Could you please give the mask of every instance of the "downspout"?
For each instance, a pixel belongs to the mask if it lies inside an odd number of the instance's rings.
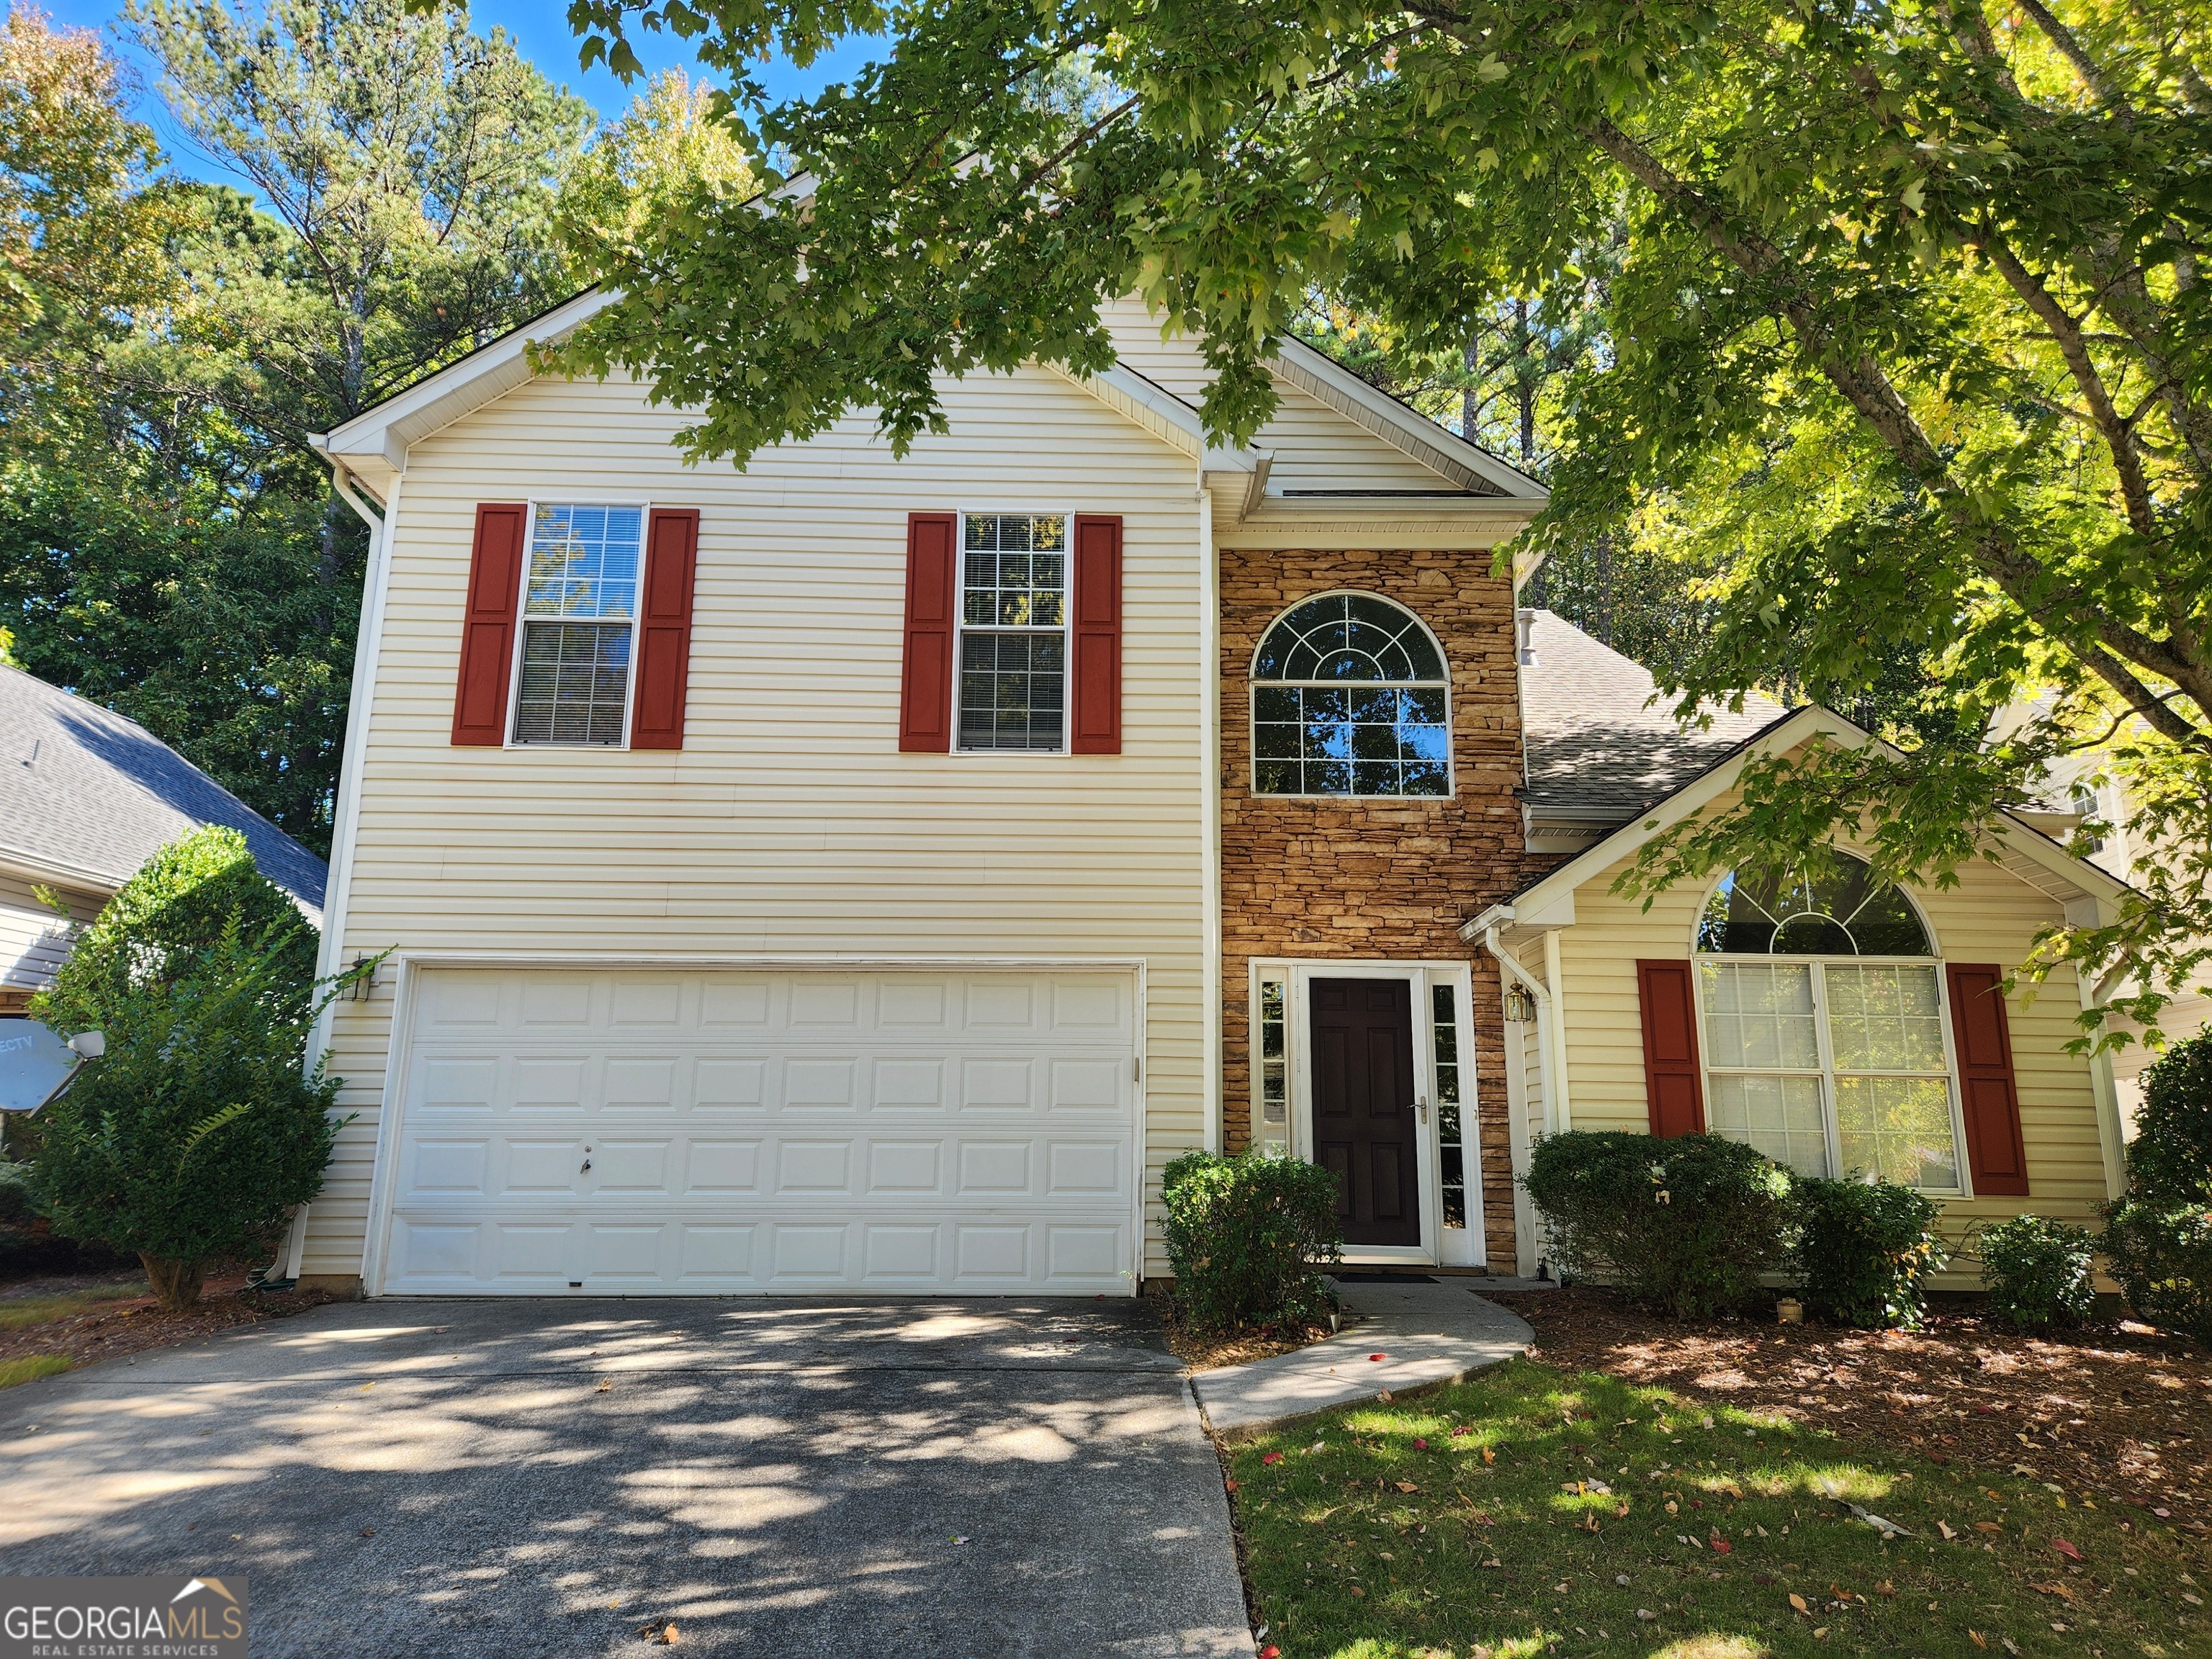
[[[1552,1133],[1565,1133],[1572,1127],[1567,1070],[1566,1018],[1564,1000],[1564,977],[1559,940],[1561,930],[1555,928],[1545,932],[1544,944],[1550,1018],[1548,1033],[1547,1060],[1555,1075],[1555,1088],[1547,1091],[1547,1100],[1552,1105]]]
[[[1522,1181],[1527,1171],[1533,1134],[1529,1117],[1526,1073],[1528,1036],[1524,1024],[1510,1027],[1506,1087],[1516,1246],[1516,1272],[1524,1278],[1536,1274],[1540,1264],[1541,1243],[1535,1212]],[[1548,1022],[1549,993],[1504,947],[1497,927],[1484,929],[1483,942],[1506,978],[1528,992],[1538,1009],[1536,1039],[1540,1070],[1549,1072],[1542,1042]],[[1547,1081],[1545,1095],[1547,1126],[1551,1093]]]

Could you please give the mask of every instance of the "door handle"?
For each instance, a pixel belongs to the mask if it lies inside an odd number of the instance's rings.
[[[1428,1123],[1430,1107],[1425,1097],[1419,1097],[1416,1103],[1419,1116],[1419,1121],[1423,1124]]]

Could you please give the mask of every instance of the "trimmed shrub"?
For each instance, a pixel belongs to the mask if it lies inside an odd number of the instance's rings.
[[[2143,1100],[2127,1157],[2131,1191],[2157,1201],[2212,1200],[2212,1029],[2172,1045],[2142,1073]]]
[[[2100,1241],[2131,1310],[2146,1322],[2212,1344],[2212,1030],[2175,1044],[2142,1074],[2145,1097],[2136,1137],[2126,1150],[2131,1191],[2105,1207],[2107,1228]]]
[[[59,1100],[40,1113],[34,1190],[55,1233],[138,1254],[163,1304],[180,1308],[196,1301],[206,1263],[271,1251],[292,1208],[319,1192],[336,1127],[328,1113],[337,1084],[304,1066],[314,1001],[315,932],[287,896],[259,876],[241,836],[225,828],[191,835],[154,857],[109,902],[31,1011],[63,1033],[102,1029],[107,1049]]]
[[[1798,1237],[1793,1257],[1807,1303],[1820,1316],[1848,1324],[1869,1328],[1917,1326],[1925,1312],[1925,1280],[1948,1259],[1936,1229],[1939,1206],[1914,1188],[1886,1182],[1844,1181],[1808,1178],[1797,1182],[1793,1211]]]
[[[2100,1239],[2130,1310],[2147,1323],[2212,1345],[2212,1203],[2166,1204],[2129,1196],[2106,1206],[2107,1228]]]
[[[2024,1214],[1979,1228],[1976,1241],[1991,1316],[2022,1331],[2081,1322],[2094,1310],[2095,1297],[2092,1273],[2096,1241],[2085,1228],[2031,1214]]]
[[[1176,1280],[1176,1297],[1183,1317],[1197,1330],[1219,1333],[1298,1324],[1325,1316],[1337,1305],[1334,1287],[1318,1268],[1332,1266],[1340,1258],[1340,1177],[1317,1165],[1253,1152],[1228,1158],[1201,1152],[1186,1153],[1169,1164],[1164,1174],[1164,1241]]]
[[[1707,1317],[1742,1309],[1759,1297],[1759,1274],[1778,1265],[1784,1255],[1790,1173],[1741,1143],[1708,1133],[1661,1139],[1631,1133],[1570,1131],[1538,1140],[1523,1184],[1545,1220],[1551,1261],[1571,1275],[1607,1279],[1639,1303],[1680,1318]]]

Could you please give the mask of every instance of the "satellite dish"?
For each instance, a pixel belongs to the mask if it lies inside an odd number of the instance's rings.
[[[0,1018],[0,1112],[34,1113],[54,1100],[70,1085],[84,1060],[98,1058],[104,1051],[104,1034],[90,1031],[67,1041],[43,1024],[26,1018]]]

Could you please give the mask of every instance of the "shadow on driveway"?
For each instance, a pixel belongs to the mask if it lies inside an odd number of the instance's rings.
[[[1145,1305],[1129,1301],[391,1301],[343,1305],[24,1386],[0,1396],[0,1572],[245,1574],[256,1655],[562,1655],[647,1651],[646,1625],[674,1620],[683,1651],[780,1655],[1250,1655],[1219,1470],[1187,1389]]]

